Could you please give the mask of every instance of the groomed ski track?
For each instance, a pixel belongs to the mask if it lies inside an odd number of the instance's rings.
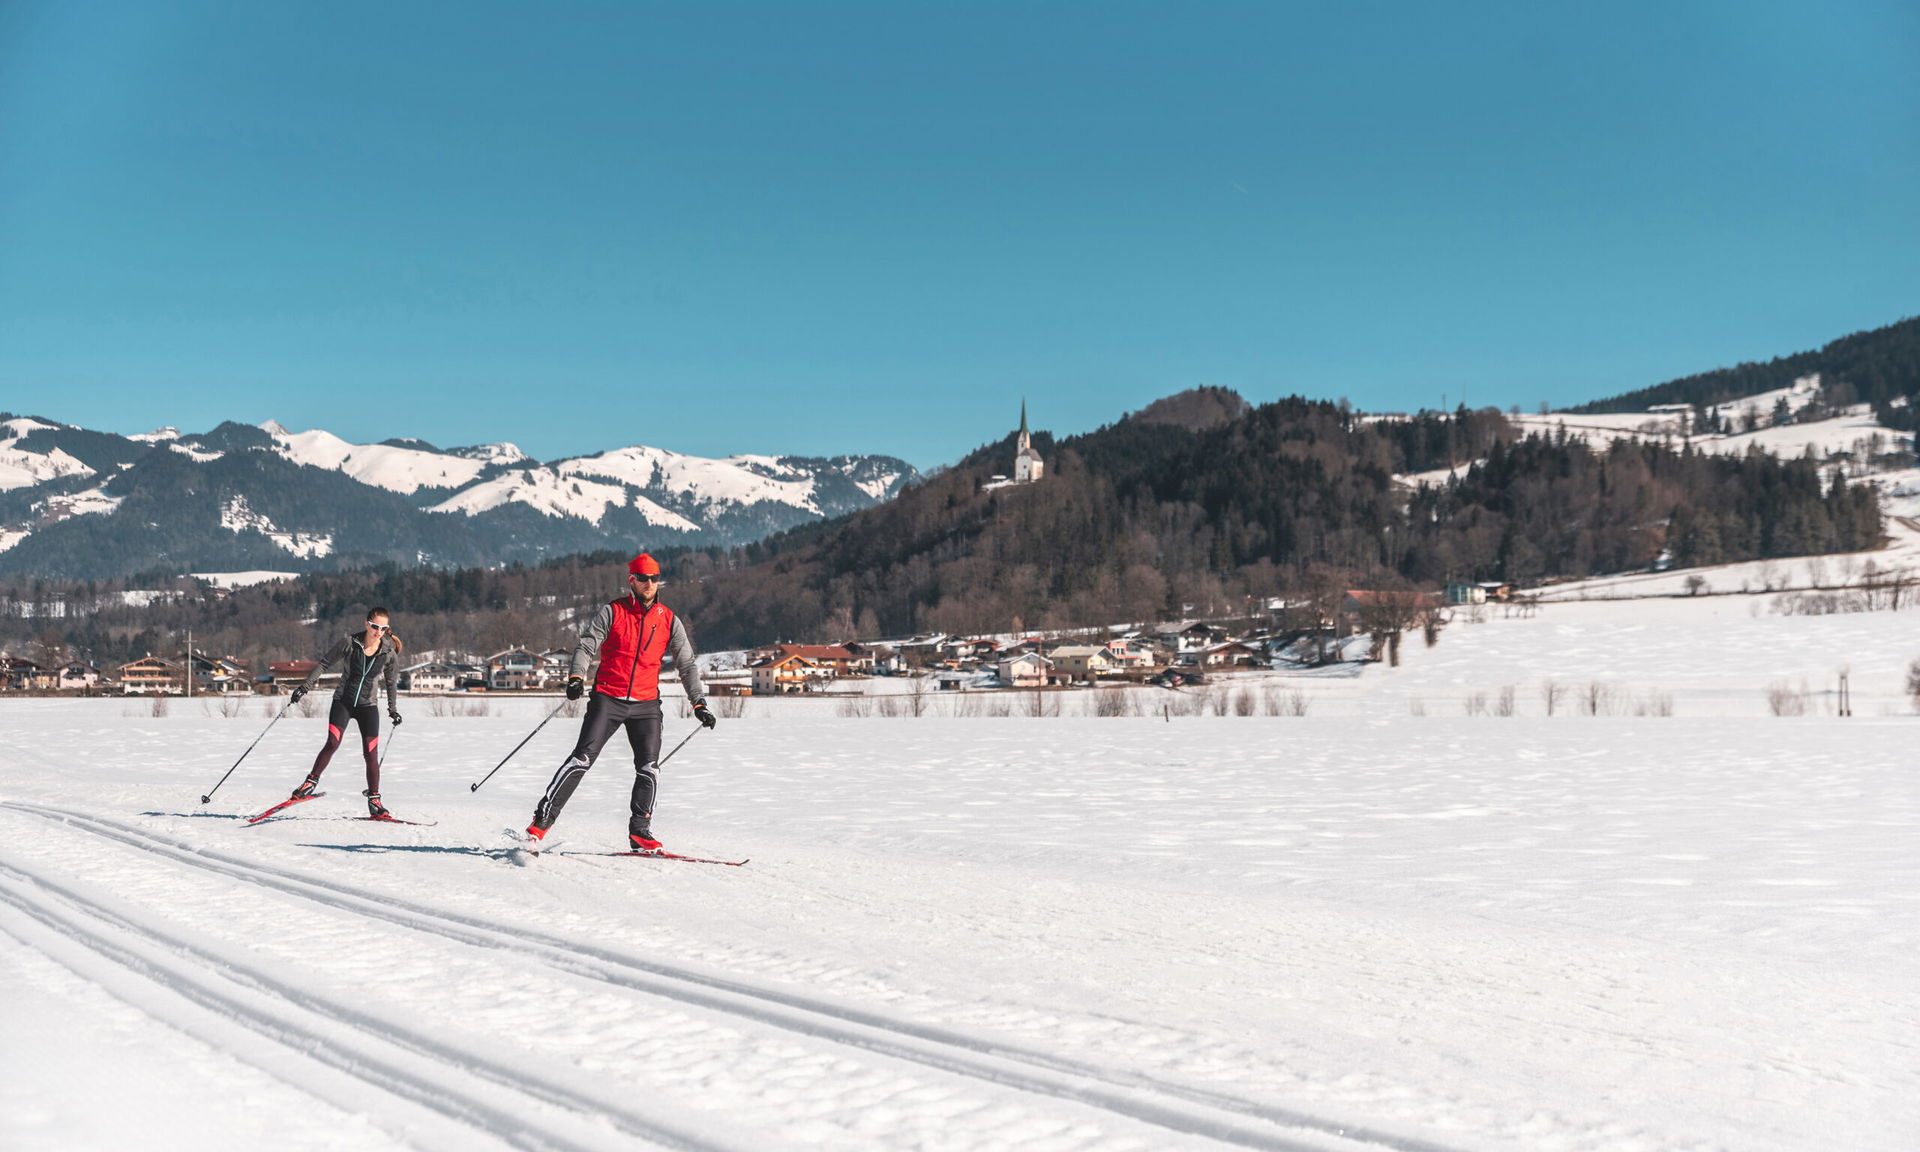
[[[0,854],[0,895],[6,932],[149,1012],[154,995],[117,991],[140,978],[169,992],[165,1021],[184,1032],[230,1048],[235,1027],[252,1035],[239,1050],[249,1061],[347,1109],[371,1085],[428,1118],[408,1128],[407,1139],[424,1147],[629,1148],[637,1137],[655,1146],[701,1152],[778,1146],[763,1134],[736,1132],[655,1096],[652,1107],[634,1108],[616,1080],[592,1076],[555,1079],[491,1056],[480,1048],[377,1016],[237,958],[232,949],[205,948],[139,911]],[[1152,1146],[1235,1147],[1286,1152],[1457,1152],[1449,1146],[1328,1121],[1315,1116],[893,1016],[447,910],[196,846],[105,817],[53,806],[8,801],[0,808],[53,822],[161,861],[404,930],[499,961],[529,964],[606,989],[670,1002],[685,1010],[714,1015],[735,1029],[776,1029],[805,1044],[831,1046],[862,1060],[900,1062],[960,1083],[966,1091],[1029,1094],[1087,1110],[1095,1123],[1160,1130]]]

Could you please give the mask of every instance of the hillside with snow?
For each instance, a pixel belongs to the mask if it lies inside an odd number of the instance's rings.
[[[1512,414],[1508,418],[1522,435],[1567,436],[1601,450],[1613,440],[1645,440],[1708,454],[1738,457],[1754,450],[1783,458],[1808,458],[1822,463],[1830,471],[1844,469],[1849,479],[1872,484],[1880,493],[1889,516],[1912,516],[1920,511],[1920,471],[1914,467],[1914,433],[1883,424],[1868,404],[1821,405],[1822,383],[1818,375],[1799,379],[1790,387],[1694,410],[1674,405],[1637,412]],[[1454,467],[1398,476],[1406,485],[1439,484],[1471,467],[1476,461],[1462,460]],[[1721,426],[1705,429],[1697,417],[1705,411]]]

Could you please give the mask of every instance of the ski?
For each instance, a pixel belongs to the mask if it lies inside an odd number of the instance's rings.
[[[637,850],[605,853],[612,856],[641,857],[738,867],[746,865],[750,860],[733,861],[689,856],[660,849],[649,851],[641,851]]]
[[[437,821],[416,821],[403,819],[390,816],[363,816],[350,818],[361,821],[388,823],[430,827],[437,825]]]
[[[303,797],[293,797],[281,802],[258,814],[247,819],[249,825],[256,824],[273,816],[291,806],[323,797],[325,793],[316,792]]]

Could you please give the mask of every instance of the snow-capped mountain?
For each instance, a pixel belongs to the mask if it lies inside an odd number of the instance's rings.
[[[39,418],[0,415],[0,571],[86,578],[147,570],[266,567],[295,568],[376,562],[451,564],[506,563],[587,550],[744,543],[811,520],[844,514],[889,498],[917,475],[909,464],[884,456],[820,458],[749,456],[709,460],[642,445],[542,463],[507,442],[443,449],[413,438],[357,445],[319,429],[295,432],[272,420],[256,426],[228,422],[199,435],[168,427],[133,436],[100,433]]]

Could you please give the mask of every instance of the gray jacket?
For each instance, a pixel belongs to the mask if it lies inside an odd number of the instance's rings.
[[[396,671],[398,650],[389,634],[383,634],[380,644],[372,656],[366,654],[363,645],[364,631],[343,637],[328,649],[316,666],[299,686],[300,691],[307,691],[331,666],[340,665],[342,675],[333,697],[352,707],[375,703],[377,691],[384,686],[390,712],[397,711]]]

